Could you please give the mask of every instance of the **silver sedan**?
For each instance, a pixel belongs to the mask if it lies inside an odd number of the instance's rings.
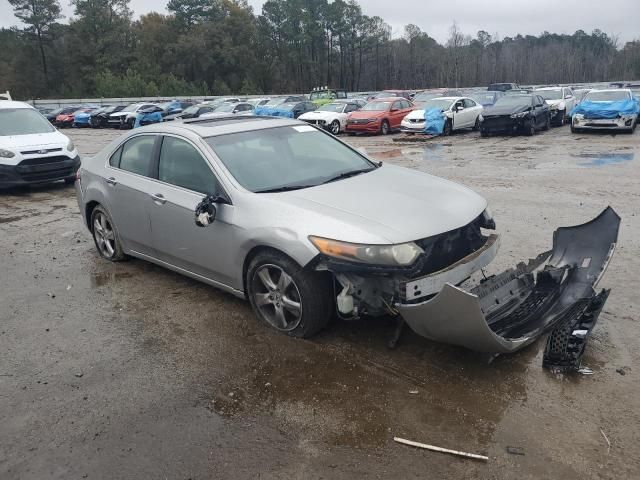
[[[299,337],[309,337],[323,329],[333,315],[348,319],[369,316],[391,315],[403,317],[412,329],[429,338],[482,351],[509,352],[529,343],[539,336],[541,321],[548,326],[558,320],[551,311],[528,312],[526,300],[537,292],[530,270],[510,271],[493,279],[499,286],[485,293],[474,290],[483,286],[461,287],[462,283],[492,261],[499,249],[499,235],[487,232],[496,228],[484,199],[466,187],[417,171],[375,162],[333,136],[303,122],[288,119],[234,116],[146,126],[121,136],[93,158],[83,161],[76,185],[80,209],[102,258],[118,262],[129,256],[141,258],[248,299],[258,317],[277,330]],[[544,284],[548,295],[558,296],[565,287],[565,276],[552,285]],[[594,268],[602,268],[606,258],[584,245]],[[543,259],[534,266],[550,268],[567,257],[562,255]],[[608,253],[610,237],[598,238],[593,240]],[[594,281],[581,287],[592,297]],[[519,304],[526,310],[513,318]],[[615,221],[610,213],[602,221]]]

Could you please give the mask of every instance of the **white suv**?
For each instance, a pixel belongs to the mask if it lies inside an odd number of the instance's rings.
[[[12,101],[1,101],[0,106],[0,188],[50,182],[58,180],[63,180],[69,184],[74,182],[76,173],[80,166],[80,158],[74,144],[68,137],[61,133],[39,112],[31,106],[25,103]]]

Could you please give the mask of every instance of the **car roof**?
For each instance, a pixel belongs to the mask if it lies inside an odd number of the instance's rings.
[[[393,102],[403,100],[407,100],[406,98],[402,97],[380,97],[382,98],[377,98],[373,99],[370,103],[375,102]]]
[[[631,89],[625,88],[611,88],[607,89],[591,89],[589,93],[600,92],[622,92],[631,93]]]
[[[28,108],[32,108],[33,110],[33,106],[24,102],[14,101],[8,101],[2,100],[4,101],[0,101],[0,109],[7,109]]]
[[[249,131],[257,131],[265,129],[286,126],[309,126],[306,122],[280,117],[258,116],[248,116],[228,115],[211,118],[187,120],[179,122],[164,122],[150,125],[133,130],[133,132],[145,131],[162,134],[165,133],[184,134],[186,132],[191,132],[203,138],[234,133],[239,133]]]

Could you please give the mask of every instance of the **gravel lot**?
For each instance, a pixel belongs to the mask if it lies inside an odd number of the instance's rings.
[[[639,300],[640,240],[640,132],[633,135],[570,134],[568,126],[530,137],[481,137],[471,132],[419,143],[399,143],[400,136],[343,138],[379,159],[425,171],[466,184],[488,198],[503,239],[501,252],[492,267],[495,272],[550,248],[555,227],[585,223],[611,204],[623,218],[619,247],[601,286],[613,289],[583,359],[594,375],[555,375],[541,368],[544,341],[487,365],[471,352],[430,342],[406,331],[396,351],[385,348],[394,326],[389,319],[336,323],[312,341],[294,340],[273,332],[254,318],[247,303],[186,278],[138,260],[113,265],[100,259],[80,218],[73,189],[62,184],[0,193],[0,479],[75,479],[336,478],[631,479],[640,473]],[[490,456],[488,463],[466,460],[394,444],[395,436]],[[120,133],[116,130],[67,130],[85,156],[91,156]],[[523,448],[525,456],[508,454],[507,446]]]

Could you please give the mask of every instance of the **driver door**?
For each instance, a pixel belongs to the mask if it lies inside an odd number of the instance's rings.
[[[231,287],[237,267],[233,262],[234,240],[234,207],[230,205],[218,204],[216,220],[206,228],[198,227],[195,222],[195,207],[206,194],[223,194],[220,184],[209,162],[199,149],[185,138],[166,135],[162,139],[155,183],[150,193],[150,207],[151,233],[154,247],[158,259],[168,264]]]

